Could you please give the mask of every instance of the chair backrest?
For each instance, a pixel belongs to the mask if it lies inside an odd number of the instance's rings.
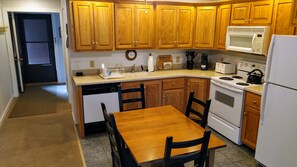
[[[121,165],[122,161],[121,160],[123,156],[122,153],[122,146],[116,126],[115,120],[113,115],[107,113],[106,107],[104,103],[101,103],[101,106],[104,117],[105,123],[106,128],[110,143],[111,149],[111,153],[113,161],[113,166],[119,167],[123,166]]]
[[[204,165],[204,161],[206,160],[206,156],[208,147],[209,140],[211,132],[209,131],[205,131],[203,137],[201,138],[188,141],[177,142],[173,142],[173,137],[167,137],[166,140],[165,150],[163,163],[163,167],[170,167],[171,165],[175,166],[176,164],[181,165],[187,162],[194,160],[194,166],[197,167],[203,167]],[[201,147],[200,151],[198,151],[186,154],[180,155],[171,156],[171,153],[172,149],[177,149],[191,147],[197,145],[201,145]]]
[[[137,105],[138,106],[137,102],[141,102],[141,107],[134,107],[132,108],[130,107],[126,110],[132,110],[145,108],[145,102],[144,85],[142,84],[140,84],[140,87],[136,88],[122,89],[120,85],[119,85],[118,89],[119,103],[120,111],[125,111],[124,108],[124,104],[131,103],[133,103]],[[129,94],[132,94],[133,92],[133,97],[131,98],[129,98]],[[122,97],[125,96],[126,94],[126,97]],[[135,95],[137,96],[136,98]],[[137,95],[135,94],[139,94]],[[139,95],[140,94],[140,97]]]
[[[194,120],[194,121],[199,123],[201,127],[205,128],[205,127],[207,124],[208,115],[211,102],[211,100],[209,99],[204,102],[195,97],[194,96],[194,92],[192,91],[191,90],[188,101],[185,115],[190,118],[190,115],[191,113],[199,117],[202,120]],[[203,107],[203,112],[200,112],[194,109],[192,105],[193,105],[193,102]]]

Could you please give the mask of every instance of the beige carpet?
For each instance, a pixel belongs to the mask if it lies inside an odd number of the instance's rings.
[[[84,160],[81,153],[81,150],[78,139],[75,132],[74,125],[71,112],[68,104],[68,108],[64,110],[59,110],[51,114],[21,117],[15,118],[9,118],[5,120],[0,129],[0,167],[68,167],[79,167],[84,166]],[[39,102],[37,101],[27,101],[26,105],[31,105]]]
[[[21,93],[15,106],[9,116],[9,118],[28,116],[37,115],[41,115],[45,114],[56,113],[60,111],[64,111],[66,110],[70,111],[70,106],[68,102],[67,101],[67,94],[65,85],[44,85],[40,86],[27,86],[25,92],[26,93]]]

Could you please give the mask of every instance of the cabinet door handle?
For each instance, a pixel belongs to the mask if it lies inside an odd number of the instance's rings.
[[[248,22],[248,19],[245,19],[245,22]]]
[[[253,21],[251,20],[253,19],[249,19],[249,22]]]
[[[174,85],[177,83],[173,82],[173,86]]]
[[[248,113],[244,112],[244,116],[248,115],[246,114]]]
[[[258,103],[254,100],[253,103],[256,104]]]
[[[195,42],[196,43],[198,43],[197,39]]]

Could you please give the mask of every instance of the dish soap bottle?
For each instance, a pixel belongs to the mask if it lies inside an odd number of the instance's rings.
[[[148,62],[148,72],[153,72],[154,70],[153,55],[152,57],[151,53],[149,53]]]

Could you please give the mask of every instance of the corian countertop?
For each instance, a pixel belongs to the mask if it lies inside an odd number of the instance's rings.
[[[180,77],[189,77],[206,78],[210,78],[214,76],[221,76],[224,74],[220,74],[213,71],[192,70],[166,70],[162,71],[148,72],[144,72],[124,73],[124,78],[110,79],[103,79],[98,75],[93,75],[77,76],[73,76],[73,80],[76,86],[90,85],[97,84],[109,83],[122,82],[136,81],[147,80],[162,79]]]
[[[259,95],[263,95],[262,94],[263,85],[256,85],[258,86],[253,86],[245,88],[245,90]]]

